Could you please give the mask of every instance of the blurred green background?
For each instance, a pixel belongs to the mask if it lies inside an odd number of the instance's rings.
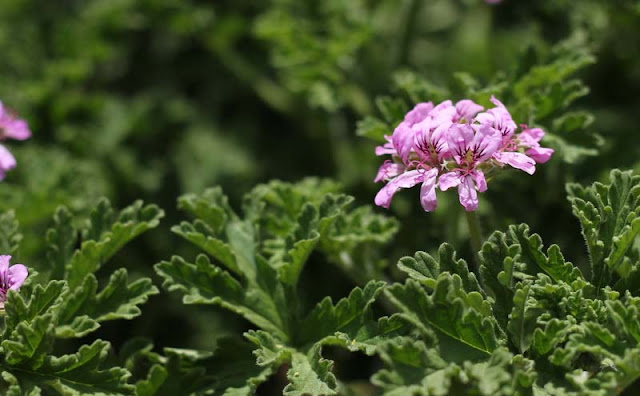
[[[509,90],[507,81],[529,63],[549,61],[562,46],[585,55],[583,64],[569,78],[583,80],[576,88],[576,100],[557,111],[579,111],[587,115],[580,130],[560,137],[583,144],[578,156],[558,155],[531,177],[513,173],[492,182],[481,200],[480,214],[486,232],[524,221],[546,241],[558,243],[570,260],[585,266],[584,244],[565,197],[564,185],[568,180],[588,183],[606,177],[610,168],[640,168],[636,121],[640,102],[640,2],[628,0],[507,0],[492,6],[481,0],[209,0],[3,0],[0,6],[0,100],[28,120],[34,134],[30,141],[8,143],[19,164],[0,186],[0,210],[16,209],[25,236],[19,262],[42,261],[44,234],[56,206],[65,205],[82,217],[102,195],[121,207],[138,198],[158,204],[168,213],[162,225],[128,248],[115,259],[132,272],[155,277],[151,265],[174,254],[193,256],[196,251],[168,230],[182,218],[175,205],[177,196],[220,184],[237,208],[241,198],[253,185],[275,179],[293,181],[309,175],[336,179],[359,204],[371,204],[378,187],[371,182],[381,161],[372,154],[376,142],[356,135],[357,123],[367,117],[381,117],[380,97],[404,97],[407,111],[412,105],[411,89],[418,84],[427,92],[459,99],[474,86]],[[167,346],[212,349],[220,336],[237,334],[248,326],[239,318],[210,307],[182,306],[178,297],[163,292],[143,307],[143,316],[131,322],[105,325],[100,336],[113,340],[116,348],[134,334],[152,338],[157,347]],[[470,258],[464,219],[453,194],[443,194],[437,213],[422,213],[414,190],[399,193],[390,212],[400,220],[401,230],[388,250],[389,264],[417,250],[435,251],[441,242],[449,241]],[[318,295],[342,296],[353,285],[340,272],[317,259],[303,275],[315,279]],[[564,126],[542,117],[536,123],[555,133]],[[345,374],[367,379],[367,371]]]

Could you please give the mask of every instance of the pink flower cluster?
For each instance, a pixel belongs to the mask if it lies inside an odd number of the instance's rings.
[[[28,275],[28,269],[22,264],[10,265],[11,256],[7,255],[0,255],[0,309],[3,309],[7,294],[9,290],[17,290],[22,286]]]
[[[388,208],[395,193],[402,188],[409,188],[421,183],[420,202],[425,211],[434,211],[437,205],[436,188],[444,191],[457,186],[460,202],[468,212],[478,208],[478,192],[484,192],[487,188],[485,174],[508,165],[530,174],[535,173],[535,164],[548,161],[554,150],[542,147],[538,143],[544,135],[543,130],[522,125],[520,133],[516,133],[517,126],[505,106],[493,96],[490,101],[496,106],[487,110],[470,100],[461,100],[454,105],[449,99],[435,106],[430,102],[419,104],[409,111],[390,137],[385,135],[387,143],[376,148],[376,155],[391,155],[392,159],[384,162],[379,169],[375,182],[386,181],[386,185],[376,195],[375,204]]]
[[[19,119],[0,102],[0,142],[7,139],[26,140],[32,135],[27,124],[24,120]],[[0,144],[0,180],[4,179],[6,172],[12,169],[16,166],[16,158],[11,154],[7,148]]]

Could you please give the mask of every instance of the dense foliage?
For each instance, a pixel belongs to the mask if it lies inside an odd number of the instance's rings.
[[[208,1],[191,0],[5,0],[0,6],[0,99],[9,112],[0,107],[0,171],[7,176],[0,183],[0,254],[29,268],[24,285],[0,264],[0,303],[4,303],[0,341],[0,393],[10,395],[413,395],[635,395],[640,387],[640,179],[635,122],[639,99],[640,4],[635,0],[544,0],[527,2],[511,0],[326,0]],[[438,209],[426,214],[413,189],[396,195],[388,212],[374,205],[376,172],[382,160],[373,154],[417,103],[469,99],[489,109],[492,96],[499,98],[516,122],[546,132],[541,143],[555,153],[531,175],[509,170],[493,176],[476,213],[482,227],[482,245],[473,249],[474,232],[454,191],[438,191]],[[4,119],[16,116],[28,121],[31,139],[10,136]],[[7,165],[5,146],[18,163]]]

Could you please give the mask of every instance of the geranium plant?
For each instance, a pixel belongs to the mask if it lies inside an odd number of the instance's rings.
[[[640,393],[640,181],[635,132],[639,80],[637,54],[640,8],[636,1],[391,0],[152,1],[69,1],[6,0],[0,7],[0,97],[0,394],[11,396],[239,396],[243,395],[344,396],[628,396]]]

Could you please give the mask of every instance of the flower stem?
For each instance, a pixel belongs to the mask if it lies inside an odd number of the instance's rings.
[[[482,233],[479,222],[478,217],[475,211],[466,211],[466,216],[469,232],[471,242],[471,246],[474,253],[474,257],[473,261],[472,270],[480,281],[480,275],[479,268],[480,264],[479,253],[482,247]]]

